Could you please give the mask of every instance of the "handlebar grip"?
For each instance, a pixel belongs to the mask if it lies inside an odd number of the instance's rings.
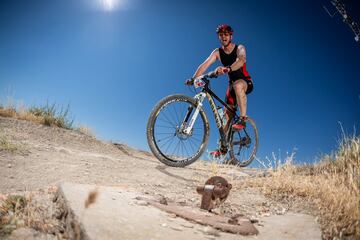
[[[213,72],[209,72],[208,75],[210,78],[217,78],[218,76],[216,72],[217,71],[211,71]]]
[[[190,78],[192,79],[188,79],[185,81],[185,85],[186,85],[190,86],[194,84],[194,79]]]

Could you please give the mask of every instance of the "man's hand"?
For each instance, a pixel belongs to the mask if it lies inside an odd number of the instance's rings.
[[[229,68],[228,67],[224,67],[220,66],[216,68],[215,71],[217,75],[221,75],[225,74],[229,72]]]
[[[185,85],[189,86],[193,85],[194,81],[194,78],[190,78],[192,79],[188,79],[185,81]]]

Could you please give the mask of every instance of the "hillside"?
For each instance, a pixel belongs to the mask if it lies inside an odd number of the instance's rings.
[[[23,120],[0,117],[0,134],[5,146],[0,151],[0,200],[4,201],[15,195],[23,196],[27,199],[26,214],[22,214],[20,209],[14,214],[18,217],[17,221],[9,222],[9,217],[3,206],[0,236],[12,239],[10,234],[13,229],[26,229],[25,234],[39,236],[33,239],[40,239],[45,233],[48,237],[68,239],[63,217],[59,217],[63,209],[53,200],[56,195],[59,184],[63,182],[69,182],[79,184],[90,184],[100,186],[125,187],[135,192],[156,198],[162,197],[181,206],[185,206],[196,209],[200,207],[200,197],[196,192],[196,187],[203,185],[208,178],[215,175],[219,175],[227,179],[233,186],[226,202],[215,212],[222,216],[231,216],[239,214],[251,220],[260,233],[257,239],[269,239],[275,236],[281,237],[291,233],[295,240],[305,237],[312,240],[320,238],[319,228],[315,222],[315,218],[298,212],[306,213],[307,209],[296,203],[283,201],[277,202],[265,197],[258,188],[245,185],[246,179],[264,175],[263,171],[251,169],[241,169],[237,167],[199,161],[186,168],[171,168],[164,165],[147,152],[137,150],[125,145],[99,141],[95,138],[76,131],[47,126]],[[193,228],[186,232],[192,236],[201,236],[224,239],[233,239],[237,236],[229,233],[204,231],[204,226],[195,224]],[[295,225],[303,225],[308,228],[307,232]],[[23,234],[17,230],[12,234]],[[157,230],[161,231],[161,224]]]

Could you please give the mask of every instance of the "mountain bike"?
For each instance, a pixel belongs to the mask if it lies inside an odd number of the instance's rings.
[[[220,99],[210,88],[210,78],[216,78],[217,74],[213,71],[198,77],[192,82],[196,90],[198,88],[202,90],[193,97],[185,95],[177,94],[168,96],[159,101],[152,110],[147,123],[147,140],[152,153],[163,163],[169,166],[176,167],[184,167],[194,162],[201,157],[205,150],[208,143],[210,130],[208,118],[204,110],[203,105],[204,99],[208,100],[215,119],[218,130],[220,135],[219,146],[227,156],[227,163],[235,164],[241,167],[248,166],[254,159],[257,151],[259,139],[258,132],[255,122],[249,117],[247,117],[245,128],[239,131],[233,130],[231,126],[240,118],[235,109]],[[214,98],[233,116],[226,130],[225,125],[226,118],[220,116],[219,111],[222,107],[217,107],[215,103]]]

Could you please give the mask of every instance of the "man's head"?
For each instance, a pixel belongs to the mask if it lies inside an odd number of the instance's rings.
[[[216,32],[218,35],[220,41],[223,46],[226,47],[231,43],[232,39],[233,30],[230,25],[224,24],[222,24],[217,27]]]

